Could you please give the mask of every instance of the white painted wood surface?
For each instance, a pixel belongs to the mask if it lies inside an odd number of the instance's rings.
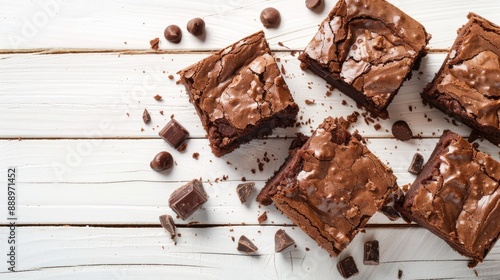
[[[326,83],[309,72],[303,72],[293,50],[302,50],[315,33],[319,24],[336,2],[327,0],[321,12],[310,12],[302,1],[245,1],[241,0],[193,1],[110,1],[52,0],[28,1],[0,0],[0,171],[15,165],[19,170],[18,189],[18,273],[8,273],[4,261],[0,268],[0,279],[249,279],[341,279],[335,267],[338,259],[330,257],[273,206],[261,207],[253,200],[247,205],[241,205],[234,190],[242,177],[255,182],[259,190],[285,158],[290,139],[297,132],[308,133],[327,116],[345,116],[355,111],[361,112],[350,99],[336,90],[328,97]],[[281,11],[282,23],[278,29],[265,29],[271,47],[286,71],[285,78],[301,110],[302,121],[312,120],[298,128],[278,129],[269,139],[255,140],[221,159],[212,155],[199,120],[181,85],[175,83],[177,71],[247,35],[263,28],[258,19],[260,10],[272,5]],[[412,182],[415,176],[406,172],[411,156],[418,151],[427,159],[443,129],[450,129],[466,137],[471,130],[459,124],[455,125],[441,112],[422,105],[419,92],[438,70],[460,26],[465,23],[467,13],[472,11],[499,23],[500,5],[496,0],[389,1],[421,22],[433,37],[428,47],[431,51],[411,80],[407,81],[389,108],[390,120],[376,120],[383,128],[378,130],[360,118],[352,128],[360,131],[367,139],[368,147],[393,169],[401,186]],[[360,234],[340,257],[353,255],[361,273],[352,279],[397,279],[398,270],[403,270],[403,279],[500,279],[500,243],[475,270],[467,268],[467,260],[425,229],[398,221],[392,222],[378,213],[370,221],[366,233]],[[202,177],[211,199],[187,221],[175,220],[180,226],[175,246],[158,223],[158,215],[172,212],[167,204],[168,196],[175,188],[196,177]],[[191,132],[187,150],[182,153],[175,151],[156,135],[173,113]],[[158,173],[148,167],[150,159],[162,149],[172,152],[177,163],[171,173]],[[398,119],[407,120],[415,134],[425,137],[404,143],[394,140],[390,132],[391,124]],[[377,266],[362,265],[362,243],[377,238],[381,243],[381,264]],[[283,226],[297,242],[297,247],[280,254],[274,254],[274,232]],[[245,256],[237,252],[231,236],[237,238],[242,234],[248,235],[259,247],[259,256]],[[187,20],[196,16],[204,18],[207,24],[207,36],[203,42],[195,38],[184,29]],[[7,252],[6,190],[0,192],[0,254]],[[179,45],[169,44],[162,36],[164,27],[174,23],[180,25],[185,33]],[[479,142],[481,150],[500,160],[499,148],[483,141]],[[149,50],[149,39],[160,36],[160,53]],[[258,170],[257,159],[262,159],[266,151],[270,159],[262,172]],[[146,126],[142,121],[144,107],[152,113],[152,123]],[[257,216],[268,211],[268,219],[261,227],[257,223]],[[152,98],[156,94],[164,96],[160,103]],[[315,100],[315,105],[305,105],[305,99]],[[200,154],[198,161],[192,158],[194,151]],[[226,174],[229,180],[215,182]],[[191,221],[197,227],[187,227]]]

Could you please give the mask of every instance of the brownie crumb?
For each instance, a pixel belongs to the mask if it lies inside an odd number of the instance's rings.
[[[413,108],[410,104],[409,107],[408,107],[410,112],[412,112]]]
[[[255,169],[251,169],[251,171],[254,175],[256,172],[256,170]]]
[[[245,182],[246,181],[246,177],[241,177],[241,181]]]
[[[174,76],[170,74],[169,76],[168,74],[168,78],[171,80],[175,79],[174,78]]]
[[[157,94],[157,95],[154,96],[154,99],[158,101],[162,100],[162,96]]]
[[[347,101],[346,100],[342,100],[342,103],[341,104],[345,106],[347,105]]]
[[[156,38],[155,38],[151,40],[150,39],[150,43],[151,49],[152,49],[156,51],[159,49],[159,43],[160,41],[158,37]]]
[[[199,159],[199,153],[196,152],[192,154],[192,157],[197,160]]]
[[[403,273],[403,271],[402,270],[398,270],[398,279],[402,279]]]
[[[235,241],[235,237],[233,236],[231,236],[231,239],[234,243]]]
[[[158,112],[162,115],[164,115],[164,111],[162,110],[161,110]]]
[[[305,248],[306,251],[310,251],[310,248],[306,247]]]
[[[147,109],[144,109],[143,115],[142,117],[145,124],[149,123],[151,121],[151,117],[149,111],[148,113]]]
[[[283,75],[286,75],[286,73],[285,69],[283,65],[281,65],[281,71]]]
[[[264,170],[263,166],[264,168],[264,163],[260,162],[259,161],[258,166],[259,171],[263,172],[262,171]]]
[[[379,124],[375,124],[374,127],[376,131],[377,129],[377,131],[381,129],[381,125]]]
[[[173,113],[170,117],[170,119],[174,119],[174,115]]]
[[[267,212],[265,212],[259,216],[258,219],[258,223],[260,224],[267,220]]]
[[[306,105],[311,105],[315,104],[315,101],[313,100],[306,99],[305,102]]]

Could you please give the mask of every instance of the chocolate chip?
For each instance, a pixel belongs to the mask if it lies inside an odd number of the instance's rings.
[[[170,196],[169,201],[169,205],[171,209],[175,212],[184,220],[185,220],[190,216],[206,202],[208,198],[207,194],[204,190],[201,182],[195,179],[175,190]]]
[[[277,253],[281,252],[290,246],[294,244],[295,244],[295,242],[283,229],[279,229],[275,234],[275,252]]]
[[[256,252],[258,249],[258,247],[253,244],[246,236],[243,235],[239,238],[238,243],[237,250],[241,252],[249,254],[252,253]]]
[[[162,96],[157,94],[157,95],[154,96],[154,99],[158,101],[162,100]]]
[[[188,32],[197,37],[201,37],[204,33],[205,27],[205,23],[203,19],[199,18],[192,18],[187,24],[187,28]]]
[[[167,40],[172,43],[178,43],[181,41],[182,37],[182,32],[178,25],[170,25],[165,28],[164,35]]]
[[[280,13],[277,9],[270,7],[263,9],[260,15],[260,19],[263,25],[267,28],[274,28],[279,26],[281,20]]]
[[[259,216],[258,219],[258,223],[260,224],[267,220],[267,212],[265,212]]]
[[[170,215],[163,215],[159,216],[160,223],[164,229],[168,231],[170,233],[172,240],[175,236],[175,228],[176,228],[172,218]]]
[[[155,39],[150,40],[150,45],[152,49],[156,51],[157,49],[158,51],[159,45],[159,38],[155,38]]]
[[[338,262],[337,267],[338,270],[341,275],[346,279],[350,277],[358,274],[359,272],[357,267],[352,256],[350,256]]]
[[[159,132],[159,136],[162,138],[175,148],[177,149],[184,141],[189,135],[189,132],[181,125],[174,119],[171,119],[167,125]]]
[[[398,220],[400,218],[400,214],[397,212],[393,206],[383,206],[382,208],[381,206],[380,212],[386,216],[389,220],[394,221]]]
[[[401,141],[407,141],[411,139],[412,137],[412,132],[408,124],[404,121],[400,120],[401,121],[396,121],[392,126],[392,133],[396,139],[400,140]]]
[[[312,10],[313,9],[314,9],[320,6],[322,2],[322,0],[306,0],[305,3],[307,8]]]
[[[369,241],[364,244],[364,261],[363,261],[365,265],[378,265],[379,263],[379,242],[376,240],[372,240],[374,241]]]
[[[422,155],[418,153],[415,153],[413,157],[410,165],[407,170],[409,173],[417,175],[422,171],[424,163],[424,159]]]
[[[148,109],[144,109],[143,116],[142,115],[144,123],[146,123],[146,124],[150,122],[151,121],[151,117],[148,111],[146,110]]]
[[[173,166],[174,161],[172,156],[169,152],[163,151],[159,153],[158,153],[150,163],[150,166],[153,170],[158,171],[168,170],[172,168]]]
[[[254,189],[255,183],[253,182],[249,182],[247,183],[239,184],[236,189],[238,195],[240,200],[241,204],[244,204],[248,199],[250,195]]]

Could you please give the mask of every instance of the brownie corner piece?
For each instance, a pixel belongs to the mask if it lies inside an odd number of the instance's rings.
[[[483,261],[489,251],[494,245],[500,234],[500,192],[498,187],[500,180],[500,163],[484,153],[477,151],[473,146],[460,136],[446,129],[441,137],[428,161],[404,197],[403,207],[399,210],[404,217],[411,220],[428,229],[448,243],[453,249],[475,261]]]
[[[349,244],[354,237],[365,225],[370,217],[384,205],[387,198],[397,186],[396,178],[390,169],[386,166],[359,141],[355,135],[351,135],[348,131],[349,122],[341,118],[335,118],[327,117],[310,138],[300,139],[305,141],[301,147],[292,149],[289,157],[278,171],[266,184],[259,197],[264,202],[270,200],[286,215],[331,255],[336,256]]]
[[[281,74],[277,64],[271,53],[264,35],[264,32],[260,31],[245,38],[178,72],[185,87],[206,131],[212,151],[217,156],[221,156],[230,152],[252,139],[270,134],[274,128],[294,125],[298,108]]]
[[[429,83],[421,94],[423,101],[451,116],[470,127],[480,135],[496,145],[500,145],[500,117],[498,113],[500,109],[500,27],[474,13],[470,13],[466,24],[459,29],[456,39],[442,66],[431,83]]]
[[[421,57],[425,55],[425,48],[430,38],[424,27],[418,22],[385,0],[339,0],[328,16],[320,25],[319,30],[299,57],[302,69],[310,69],[314,74],[318,75],[379,117],[386,118],[388,106],[399,90],[403,82],[411,76],[412,69],[418,68]]]

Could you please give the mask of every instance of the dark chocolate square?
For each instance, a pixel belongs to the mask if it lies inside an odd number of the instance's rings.
[[[376,239],[371,241],[365,242],[364,247],[364,257],[363,261],[365,265],[378,265],[379,263],[379,243]]]
[[[169,205],[184,221],[190,216],[207,201],[208,197],[204,190],[201,182],[195,179],[175,190],[171,195],[169,199]]]
[[[162,138],[172,146],[177,149],[185,140],[189,135],[189,132],[179,123],[174,119],[171,119],[167,124],[159,133],[160,137]]]
[[[310,70],[349,96],[375,114],[382,117],[386,116],[386,109],[400,88],[404,80],[410,77],[412,69],[418,68],[419,60],[425,53],[425,47],[430,38],[421,24],[391,4],[383,0],[340,0],[320,26],[318,31],[299,58],[302,62],[301,67]]]
[[[342,260],[337,263],[337,268],[339,272],[342,276],[343,278],[347,279],[359,273],[359,271],[354,260],[352,256],[350,256]]]

